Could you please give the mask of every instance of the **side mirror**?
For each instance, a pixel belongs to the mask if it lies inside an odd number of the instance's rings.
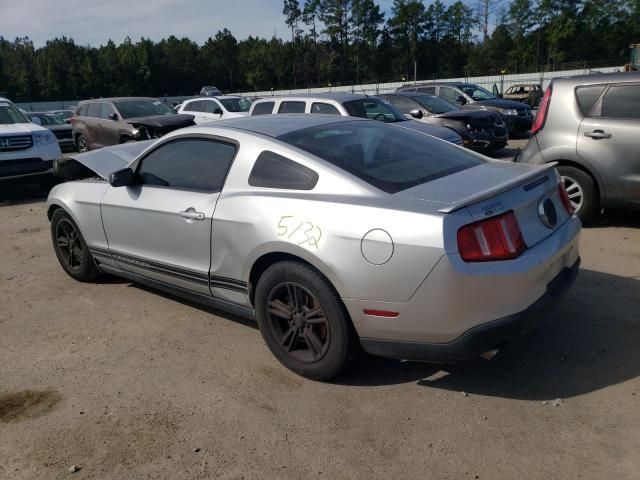
[[[461,105],[465,105],[467,102],[466,98],[464,96],[460,95],[459,95],[456,100],[456,104],[457,103]]]
[[[113,113],[108,116],[109,119],[115,121],[119,119],[117,118],[119,118],[117,113]]]
[[[223,112],[220,108],[216,108],[213,112],[213,114],[220,115],[224,114],[223,113]]]
[[[109,182],[111,186],[116,187],[129,186],[133,184],[135,175],[134,171],[130,168],[125,168],[120,170],[113,172],[109,175]]]
[[[418,119],[424,118],[423,117],[423,112],[419,109],[414,109],[409,112],[412,117]]]

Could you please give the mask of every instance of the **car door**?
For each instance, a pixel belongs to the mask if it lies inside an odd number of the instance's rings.
[[[609,86],[604,92],[589,113],[580,123],[577,141],[577,153],[597,170],[603,181],[607,201],[631,202],[640,204],[640,151],[638,138],[640,137],[640,84],[618,84]],[[579,87],[576,93],[579,99],[581,92]]]
[[[100,118],[100,114],[101,106],[99,102],[93,102],[88,104],[87,109],[87,115],[84,119],[85,125],[86,139],[90,149],[95,149],[103,147],[102,138],[102,121]]]
[[[194,116],[194,122],[197,124],[207,123],[208,121],[204,111],[205,107],[205,100],[195,100],[193,101],[185,102],[181,108],[180,113],[190,114]]]
[[[100,136],[100,140],[103,145],[116,145],[120,143],[119,124],[119,118],[114,118],[113,116],[116,112],[113,106],[107,102],[102,102],[101,104],[100,117],[101,121]]]
[[[203,100],[204,106],[204,110],[203,117],[207,122],[214,121],[221,119],[223,115],[223,108],[217,100],[210,99],[212,100]]]
[[[238,147],[230,140],[199,137],[179,137],[160,145],[147,154],[134,166],[136,181],[134,185],[123,187],[110,187],[103,196],[101,208],[103,223],[111,255],[123,270],[180,288],[204,294],[210,294],[209,281],[212,218],[221,189]]]

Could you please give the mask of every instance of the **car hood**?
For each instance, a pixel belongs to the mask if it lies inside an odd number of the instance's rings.
[[[461,137],[457,133],[450,129],[413,120],[404,121],[391,124],[401,128],[406,128],[413,131],[426,134],[457,144],[461,143]]]
[[[188,126],[194,125],[194,116],[186,114],[172,114],[170,115],[162,115],[142,117],[138,117],[125,119],[127,123],[134,125],[144,126],[158,128],[171,128],[175,129]]]
[[[19,124],[10,124],[6,125],[4,124],[0,124],[0,135],[17,134],[28,134],[33,132],[46,130],[45,128],[36,124],[32,123],[21,123]]]
[[[110,174],[118,170],[125,168],[129,165],[145,150],[153,144],[155,140],[132,142],[74,155],[68,159],[75,160],[91,170],[104,179],[108,180]]]
[[[471,106],[476,105],[488,106],[497,108],[508,109],[515,109],[520,110],[529,108],[520,102],[504,99],[500,99],[496,98],[496,99],[477,101],[470,104]]]
[[[44,128],[46,128],[52,131],[70,131],[74,128],[69,124],[61,124],[57,125],[49,125]]]

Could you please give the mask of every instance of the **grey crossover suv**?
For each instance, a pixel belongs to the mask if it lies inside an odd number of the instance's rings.
[[[597,74],[553,79],[545,93],[532,128],[532,138],[515,161],[536,164],[557,162],[572,204],[578,215],[584,222],[598,209],[610,206],[640,206],[640,73],[614,73],[610,74]]]

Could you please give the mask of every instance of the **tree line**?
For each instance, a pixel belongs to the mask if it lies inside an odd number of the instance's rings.
[[[187,38],[169,37],[158,42],[143,38],[135,42],[128,38],[118,46],[111,40],[98,47],[78,45],[69,37],[54,38],[38,49],[28,37],[9,40],[0,36],[0,93],[16,101],[63,100],[124,95],[194,95],[204,85],[215,85],[224,91],[257,91],[345,84],[411,80],[417,75],[418,79],[551,70],[569,62],[583,62],[587,65],[622,64],[629,60],[629,43],[640,42],[640,0],[475,0],[473,5],[459,1],[447,6],[440,1],[395,0],[387,15],[374,0],[283,0],[283,17],[288,33],[286,39],[249,37],[240,41],[225,27],[200,45]],[[496,19],[496,27],[489,33],[489,19]]]

